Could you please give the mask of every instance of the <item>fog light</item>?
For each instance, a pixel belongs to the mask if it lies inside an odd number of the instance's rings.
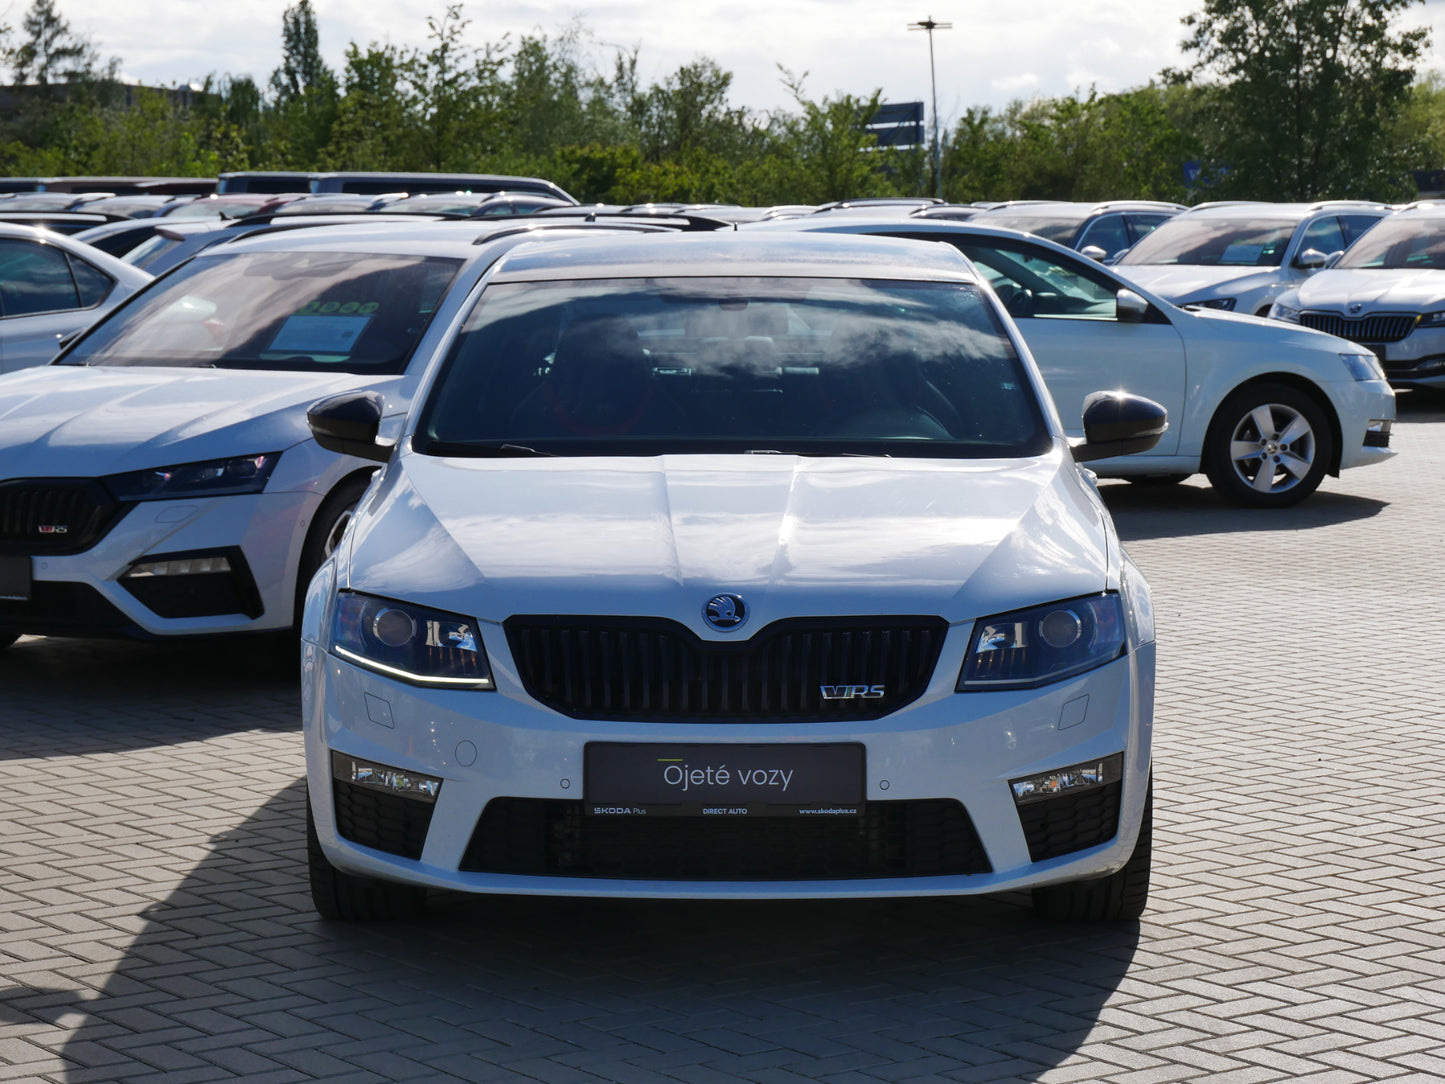
[[[1009,781],[1017,805],[1021,805],[1044,800],[1119,781],[1122,773],[1122,753],[1109,756],[1049,772]]]
[[[435,802],[442,784],[442,779],[419,774],[334,752],[332,756],[333,778],[382,792],[425,802],[430,804]]]
[[[228,573],[232,571],[230,560],[225,556],[214,555],[208,556],[138,562],[125,572],[122,578],[127,579],[166,576],[180,576],[223,573]]]

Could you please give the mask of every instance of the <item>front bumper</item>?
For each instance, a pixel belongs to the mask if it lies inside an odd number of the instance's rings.
[[[465,892],[693,898],[770,898],[988,893],[1108,875],[1127,862],[1137,837],[1148,783],[1151,745],[1154,645],[1078,678],[1031,691],[957,694],[953,690],[969,629],[951,631],[929,688],[922,698],[879,721],[793,724],[674,724],[578,721],[546,710],[525,696],[505,654],[489,645],[498,692],[421,689],[357,667],[309,642],[303,643],[303,710],[309,791],[320,844],[335,867],[356,875]],[[772,871],[765,878],[639,874],[662,835],[647,836],[614,818],[587,818],[581,809],[584,746],[590,741],[744,744],[858,742],[865,748],[865,818],[820,830],[830,838],[856,831],[885,831],[905,805],[926,819],[945,806],[962,808],[983,860],[964,863],[970,871],[920,876],[909,872],[836,876],[824,870]],[[1040,844],[1037,809],[1021,814],[1009,781],[1121,753],[1115,815],[1106,797],[1088,808],[1104,808],[1109,823],[1086,830],[1072,843]],[[333,778],[333,752],[442,781],[433,804],[390,798],[396,822],[384,831],[357,827],[376,807],[356,810],[356,793]],[[732,845],[749,838],[721,818],[670,819],[668,846],[705,853],[725,835]],[[644,848],[625,875],[596,872],[572,861],[568,847],[590,836],[588,846]],[[487,862],[488,839],[506,838],[509,830],[563,855],[544,872],[545,863]],[[749,826],[772,844],[795,828],[801,818],[768,818]],[[499,834],[496,819],[504,814],[518,818]]]
[[[295,573],[307,527],[321,500],[315,493],[300,491],[136,503],[90,548],[75,554],[38,554],[30,557],[31,589],[29,600],[0,600],[0,632],[82,636],[126,636],[144,638],[260,631],[290,627],[294,605]],[[126,575],[142,558],[225,556],[232,572],[195,575],[185,584],[184,577],[127,579]]]

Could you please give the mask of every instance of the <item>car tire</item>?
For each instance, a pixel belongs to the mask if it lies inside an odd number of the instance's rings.
[[[1314,398],[1298,388],[1285,384],[1263,383],[1236,390],[1219,406],[1207,433],[1203,457],[1205,471],[1213,487],[1234,504],[1262,508],[1276,508],[1294,505],[1318,489],[1333,455],[1333,436],[1326,414]]]
[[[1032,901],[1035,913],[1044,918],[1057,921],[1092,922],[1132,921],[1139,918],[1147,906],[1152,860],[1152,775],[1147,790],[1139,833],[1134,850],[1123,868],[1105,878],[1061,884],[1032,890]]]
[[[380,880],[353,876],[336,869],[327,858],[320,845],[308,797],[306,812],[308,873],[313,906],[321,918],[333,921],[370,921],[401,920],[419,917],[425,910],[426,894],[424,889]]]

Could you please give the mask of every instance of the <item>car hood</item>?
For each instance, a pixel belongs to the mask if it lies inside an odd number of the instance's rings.
[[[1280,278],[1281,268],[1227,267],[1194,265],[1116,264],[1112,269],[1119,275],[1177,304],[1183,304],[1199,299],[1226,296],[1267,287]]]
[[[351,375],[158,367],[95,367],[54,365],[19,371],[0,378],[0,478],[94,476],[226,456],[283,450],[309,437],[305,409],[324,396],[358,387],[375,387],[385,395],[389,413],[405,408],[394,396],[401,377],[377,378]]]
[[[967,461],[708,455],[592,459],[446,460],[407,453],[393,463],[354,523],[351,554],[342,582],[359,591],[394,597],[495,622],[519,613],[666,616],[706,638],[727,638],[704,625],[704,606],[715,593],[739,593],[749,606],[748,633],[780,617],[864,614],[927,614],[957,622],[1026,605],[1099,592],[1109,583],[1111,529],[1073,463],[1059,450],[1035,460]]]
[[[1319,273],[1297,289],[1298,306],[1307,309],[1325,308],[1344,312],[1349,303],[1360,303],[1371,311],[1394,310],[1413,312],[1445,308],[1445,271],[1432,269],[1332,269]]]

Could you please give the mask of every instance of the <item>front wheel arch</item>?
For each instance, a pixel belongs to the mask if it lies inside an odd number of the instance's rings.
[[[1311,397],[1324,415],[1329,425],[1332,449],[1326,468],[1326,473],[1333,477],[1339,477],[1343,450],[1341,425],[1333,403],[1317,384],[1306,378],[1290,373],[1270,373],[1254,377],[1232,388],[1220,398],[1208,425],[1204,442],[1204,450],[1209,447],[1217,426],[1225,423],[1221,417],[1221,408],[1240,391],[1264,384],[1289,386]],[[1201,466],[1205,452],[1201,450]]]
[[[299,626],[301,612],[310,580],[329,552],[325,536],[334,529],[339,512],[353,509],[370,483],[377,468],[367,467],[352,472],[341,479],[321,501],[308,526],[297,563],[292,620],[293,627]]]

